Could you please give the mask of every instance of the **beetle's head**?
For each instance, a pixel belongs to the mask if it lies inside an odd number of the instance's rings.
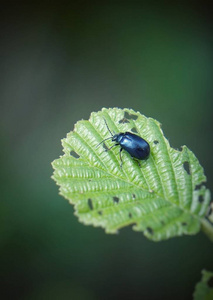
[[[117,142],[119,143],[123,135],[123,133],[117,133],[119,134],[115,134],[112,138],[112,141]]]

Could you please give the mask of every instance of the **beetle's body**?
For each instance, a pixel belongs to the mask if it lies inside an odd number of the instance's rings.
[[[139,136],[129,132],[127,132],[123,133],[116,134],[112,137],[112,141],[114,141],[118,143],[121,147],[121,148],[125,150],[133,157],[137,159],[142,160],[148,158],[150,152],[150,148],[148,143],[142,138]]]
[[[116,146],[120,145],[120,150],[121,168],[123,163],[121,155],[121,151],[124,149],[125,150],[130,154],[132,158],[135,158],[139,160],[143,160],[148,158],[150,153],[150,147],[148,143],[142,138],[141,137],[130,132],[121,133],[115,134],[113,135],[107,124],[105,118],[104,120],[106,125],[111,135],[111,137],[105,139],[100,143],[96,146],[98,146],[105,141],[111,139],[111,140],[116,143],[110,147],[110,148],[105,151],[107,151]]]

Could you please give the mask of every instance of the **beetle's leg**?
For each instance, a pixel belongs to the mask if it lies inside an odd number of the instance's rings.
[[[121,163],[120,166],[122,170],[123,159],[122,161],[122,158],[121,153],[123,149],[124,148],[120,148],[120,153],[119,151]]]
[[[136,162],[137,162],[139,167],[141,167],[141,165],[138,159],[135,158],[131,156],[132,159]]]
[[[141,167],[141,162],[140,164],[139,160],[136,160],[138,164],[139,167]]]
[[[116,143],[116,144],[113,145],[109,148],[105,149],[106,152],[110,150],[115,146],[116,146],[120,145]]]

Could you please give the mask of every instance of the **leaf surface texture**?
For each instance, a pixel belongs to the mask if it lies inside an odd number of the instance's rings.
[[[76,214],[81,222],[105,228],[107,233],[115,233],[121,228],[128,225],[133,225],[134,230],[141,231],[150,239],[157,241],[185,234],[196,234],[200,229],[200,220],[204,217],[210,201],[210,193],[203,183],[207,180],[202,168],[194,154],[185,146],[179,151],[172,148],[162,132],[160,123],[152,118],[148,118],[133,110],[115,108],[109,109],[103,108],[100,112],[92,113],[89,120],[82,120],[76,123],[74,130],[67,134],[66,138],[62,140],[64,155],[52,163],[54,170],[53,178],[60,187],[60,193],[74,205]],[[103,119],[105,119],[111,131],[117,133],[126,131],[135,133],[145,139],[150,145],[150,155],[148,159],[140,161],[140,165],[131,157],[127,151],[122,151],[123,166],[120,168],[119,145],[108,151],[104,151],[115,143],[109,139],[97,147],[100,142],[111,136]]]

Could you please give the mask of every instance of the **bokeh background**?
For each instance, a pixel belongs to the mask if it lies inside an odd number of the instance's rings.
[[[195,284],[201,277],[201,268],[213,269],[213,246],[202,233],[191,237],[187,236],[157,243],[147,240],[142,233],[137,233],[128,228],[122,229],[118,235],[106,235],[102,229],[81,225],[73,214],[73,207],[58,194],[58,188],[50,178],[52,173],[51,162],[63,153],[60,141],[79,119],[87,119],[92,111],[97,111],[104,107],[129,107],[155,118],[163,124],[163,129],[172,146],[178,148],[184,143],[196,154],[205,170],[208,180],[207,186],[213,191],[212,123],[213,113],[213,65],[212,14],[210,2],[183,1],[163,2],[136,1],[94,2],[86,1],[65,3],[50,2],[46,4],[38,2],[4,1],[1,5],[0,19],[1,27],[1,98],[0,121],[1,145],[0,150],[1,164],[0,239],[0,282],[1,299],[78,299],[88,300],[111,299],[191,299]]]

